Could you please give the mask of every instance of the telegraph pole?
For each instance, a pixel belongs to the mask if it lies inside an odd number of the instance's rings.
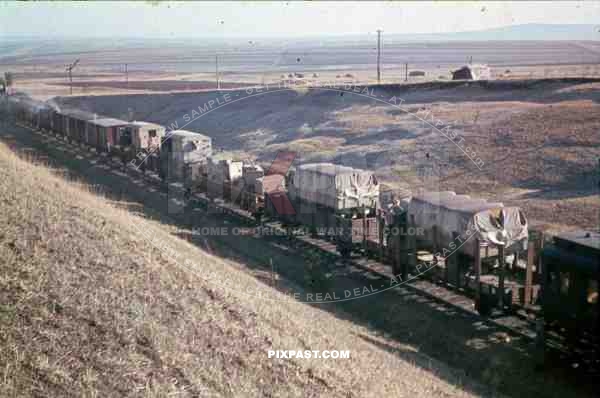
[[[68,73],[69,80],[70,84],[70,93],[72,96],[72,70],[76,67],[80,60],[78,59],[76,59],[73,63],[69,64],[66,66],[66,70]]]
[[[381,34],[382,30],[378,28],[377,33],[377,81],[379,85],[381,78],[380,64],[381,50],[381,44],[380,46],[381,39]]]

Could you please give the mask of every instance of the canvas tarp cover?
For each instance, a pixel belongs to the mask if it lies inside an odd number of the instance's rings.
[[[504,207],[502,203],[490,203],[483,199],[475,199],[465,195],[458,195],[453,192],[432,192],[416,195],[408,203],[408,216],[414,216],[416,226],[425,228],[425,239],[432,240],[433,225],[437,227],[437,238],[439,248],[447,247],[453,240],[453,232],[460,234],[463,239],[474,234],[482,242],[494,245],[503,245],[509,248],[521,242],[528,237],[528,226],[526,218],[518,207]],[[461,251],[470,254],[474,253],[474,245],[475,239],[471,238],[462,245]],[[466,233],[471,230],[471,234]]]
[[[329,163],[304,164],[296,168],[292,182],[291,193],[303,200],[311,203],[315,203],[338,210],[354,208],[362,206],[369,207],[376,207],[379,194],[379,184],[372,172]]]

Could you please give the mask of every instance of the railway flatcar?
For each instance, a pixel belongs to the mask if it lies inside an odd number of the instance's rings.
[[[479,242],[503,246],[506,250],[517,249],[527,240],[527,221],[520,209],[513,207],[506,207],[501,203],[491,203],[483,199],[473,198],[467,195],[459,195],[450,191],[444,192],[427,192],[416,195],[408,202],[408,216],[414,219],[416,225],[423,228],[424,235],[418,237],[423,245],[435,250],[448,247],[453,240],[453,233],[465,234],[469,232],[478,236]],[[470,239],[462,244],[458,250],[467,255],[473,255],[475,249],[475,239]]]
[[[244,162],[240,160],[236,160],[217,156],[217,157],[207,157],[206,178],[206,192],[210,198],[221,198],[231,203],[240,203],[242,194],[245,188],[244,186],[243,173]]]
[[[375,222],[379,191],[379,183],[372,172],[329,163],[302,164],[292,171],[287,188],[287,194],[270,195],[268,199],[267,214],[291,224],[299,224],[307,227],[316,235],[335,241],[341,254],[347,258],[352,251],[361,249],[367,234],[371,229],[366,224]]]
[[[263,189],[264,175],[264,171],[261,166],[253,163],[247,163],[242,165],[242,178],[244,187],[241,194],[240,204],[243,209],[247,210],[256,215],[259,210],[262,214],[264,207],[264,195],[265,193]]]
[[[161,143],[160,154],[160,174],[164,179],[171,180],[177,180],[183,182],[190,174],[188,170],[190,165],[204,163],[212,153],[212,146],[210,137],[194,132],[183,130],[174,130],[169,133]]]
[[[408,201],[408,221],[424,233],[416,237],[416,247],[427,249],[433,254],[436,267],[430,272],[445,283],[459,289],[464,288],[474,291],[478,298],[477,305],[481,313],[488,314],[494,306],[502,309],[509,307],[523,295],[525,279],[517,266],[520,255],[526,252],[528,242],[528,222],[522,211],[516,207],[506,207],[501,203],[492,203],[479,199],[448,191],[444,192],[427,192],[416,195]],[[506,264],[506,258],[510,254],[513,259],[508,270]]]

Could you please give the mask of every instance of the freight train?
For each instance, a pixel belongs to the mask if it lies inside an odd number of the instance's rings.
[[[259,222],[269,219],[281,221],[282,225],[305,226],[315,238],[332,242],[343,257],[366,256],[392,266],[393,274],[405,280],[419,272],[420,263],[427,261],[435,266],[426,275],[444,286],[473,297],[476,308],[482,315],[519,309],[545,319],[548,333],[565,332],[571,341],[585,341],[597,347],[600,328],[598,289],[600,282],[600,234],[589,232],[559,236],[550,241],[528,229],[528,221],[521,209],[449,192],[418,192],[407,198],[392,197],[392,204],[382,204],[379,183],[375,175],[368,171],[327,163],[305,164],[292,168],[293,153],[281,154],[266,173],[259,165],[227,158],[214,152],[210,137],[198,133],[180,130],[168,131],[158,124],[109,118],[78,110],[61,110],[28,99],[20,98],[5,102],[4,107],[20,121],[38,129],[52,132],[66,140],[84,144],[92,150],[122,159],[124,165],[131,164],[143,171],[154,171],[165,181],[179,181],[185,186],[187,197],[202,191],[208,198],[234,204],[248,211]]]

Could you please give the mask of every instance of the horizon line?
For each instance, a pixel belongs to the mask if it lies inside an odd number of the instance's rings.
[[[106,40],[107,39],[172,40],[200,39],[221,40],[235,39],[246,40],[250,38],[265,40],[278,40],[293,39],[297,40],[306,39],[312,39],[343,38],[360,37],[375,33],[377,31],[359,33],[354,32],[344,33],[311,33],[295,35],[289,33],[278,35],[255,35],[251,34],[224,36],[217,35],[195,36],[184,35],[156,36],[93,36],[83,35],[77,36],[71,35],[11,34],[0,33],[0,38],[17,39],[67,40],[92,39]],[[599,33],[600,24],[588,24],[568,23],[564,24],[542,23],[525,23],[523,24],[513,24],[500,26],[486,29],[442,32],[388,33],[383,32],[385,36],[421,36],[421,39],[432,40],[427,37],[435,38],[435,36],[470,34],[489,32],[506,29],[529,26],[550,27],[563,27],[567,28],[578,27],[593,27]],[[600,37],[597,39],[545,39],[541,38],[531,39],[518,39],[518,41],[599,41]],[[446,40],[453,41],[515,41],[515,39],[509,40],[493,38],[474,39],[456,39],[446,38]],[[407,39],[413,41],[416,39]]]

